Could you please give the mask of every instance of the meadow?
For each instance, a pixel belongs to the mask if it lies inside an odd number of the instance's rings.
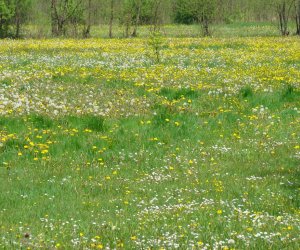
[[[147,38],[131,39],[99,39],[77,40],[68,39],[0,40],[0,249],[241,249],[300,249],[300,43],[298,37],[208,38],[162,38],[158,62]]]

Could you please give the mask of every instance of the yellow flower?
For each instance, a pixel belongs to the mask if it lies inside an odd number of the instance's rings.
[[[130,239],[134,241],[138,239],[137,238],[136,236],[131,236]]]
[[[220,208],[218,211],[217,209],[217,214],[221,215],[223,212]]]
[[[202,246],[204,243],[202,241],[198,241],[197,245],[198,243],[198,246]]]

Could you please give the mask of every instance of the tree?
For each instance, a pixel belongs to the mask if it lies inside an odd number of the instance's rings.
[[[204,36],[209,36],[211,33],[210,26],[215,19],[215,17],[217,6],[217,0],[176,0],[175,5],[175,22],[180,23],[188,24],[197,23],[201,25],[202,31]]]
[[[21,25],[25,22],[29,12],[29,9],[31,5],[31,1],[29,0],[15,0],[14,20],[15,30],[15,37],[18,38],[20,37],[21,27]]]
[[[192,24],[196,22],[197,21],[197,17],[191,7],[191,2],[186,0],[176,0],[174,4],[174,9],[175,11],[174,16],[174,20],[176,23],[183,24]]]
[[[4,0],[0,0],[0,37],[7,37],[9,34],[9,26],[14,15],[14,7],[11,1]]]
[[[133,16],[135,17],[133,23],[134,21],[134,28],[132,33],[132,37],[136,37],[137,35],[137,29],[139,24],[140,18],[141,9],[142,1],[140,0],[135,0],[134,2],[133,0],[134,10],[134,14]]]
[[[83,11],[82,4],[82,0],[51,0],[51,17],[52,35],[55,36],[59,36],[66,35],[67,29],[67,24],[72,24],[76,30],[76,26],[82,19]]]
[[[21,26],[26,20],[27,15],[28,17],[29,8],[31,1],[29,0],[0,0],[0,37],[9,37],[7,36],[19,38],[20,36]]]
[[[294,4],[295,8],[295,12],[296,28],[296,34],[299,35],[300,35],[300,0],[295,0]]]
[[[85,23],[83,30],[83,37],[86,38],[90,37],[91,23],[92,25],[91,21],[92,9],[92,0],[88,0],[87,6],[86,7],[85,12],[87,12],[87,15]]]
[[[279,18],[279,25],[280,31],[283,36],[285,36],[289,35],[288,25],[289,17],[293,2],[295,1],[293,0],[294,1],[283,0],[279,0],[276,5],[278,18]]]
[[[112,30],[113,26],[114,14],[114,0],[110,0],[110,13],[109,28],[109,38],[112,38],[113,36]]]

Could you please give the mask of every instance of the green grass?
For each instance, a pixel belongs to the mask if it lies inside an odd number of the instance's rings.
[[[146,41],[134,40],[135,46],[115,40],[113,45],[102,44],[108,52],[102,57],[84,50],[68,50],[69,61],[64,66],[60,58],[54,59],[52,54],[39,48],[35,60],[43,60],[44,67],[33,61],[30,68],[14,59],[0,66],[6,69],[8,80],[4,78],[0,98],[0,248],[7,249],[279,249],[299,249],[300,222],[299,113],[300,108],[299,73],[299,61],[289,68],[289,62],[297,57],[294,49],[300,47],[297,40],[264,40],[238,38],[232,42],[238,46],[229,47],[230,40],[193,40],[177,39],[167,48],[160,64],[154,63],[137,50]],[[11,44],[19,51],[33,44]],[[48,42],[58,49],[58,53],[64,53],[54,41]],[[270,57],[270,47],[274,49],[274,57]],[[13,55],[22,61],[22,53]],[[22,100],[21,109],[17,104]]]
[[[227,24],[212,24],[210,28],[213,37],[221,37],[225,38],[234,37],[244,37],[281,36],[280,31],[278,27],[278,23],[275,21],[271,22],[234,22]],[[201,27],[195,24],[193,25],[165,25],[161,27],[161,32],[167,37],[202,37],[202,32]],[[47,37],[51,37],[51,30],[45,28],[41,33],[41,30],[34,26],[29,26],[25,28],[24,33],[25,36],[41,38],[41,35]],[[101,25],[97,26],[92,26],[92,37],[99,38],[108,38],[108,32],[109,28],[108,25]],[[124,38],[124,32],[125,28],[120,25],[114,25],[113,28],[113,36],[116,38]],[[151,27],[149,26],[139,26],[138,29],[138,37],[148,37],[150,33]],[[294,30],[296,30],[292,22],[289,22],[289,29],[292,35]]]
[[[13,240],[26,247],[37,247],[46,248],[60,244],[65,248],[71,248],[71,239],[78,239],[77,249],[87,245],[93,246],[91,239],[99,235],[102,245],[113,247],[124,244],[127,249],[138,247],[133,243],[143,235],[147,236],[146,241],[162,236],[168,242],[172,241],[165,233],[182,234],[176,241],[182,247],[186,247],[189,240],[194,239],[193,231],[201,231],[199,241],[213,244],[212,235],[228,238],[234,238],[238,247],[243,247],[244,243],[228,233],[234,231],[241,233],[250,228],[258,232],[272,230],[272,224],[267,223],[284,212],[293,214],[299,207],[299,160],[291,158],[292,149],[284,144],[275,145],[271,142],[290,140],[297,142],[293,137],[294,127],[287,126],[296,119],[292,113],[280,113],[286,103],[287,95],[294,95],[289,88],[283,99],[277,97],[277,93],[262,97],[257,94],[245,95],[250,91],[246,88],[242,95],[247,98],[242,113],[248,116],[250,109],[274,98],[276,118],[272,126],[267,118],[260,118],[259,131],[263,132],[265,127],[269,127],[267,134],[254,135],[258,124],[247,125],[247,120],[237,114],[237,110],[216,115],[208,114],[202,117],[186,114],[177,114],[163,107],[155,107],[156,115],[143,117],[144,124],[141,124],[141,118],[132,118],[117,120],[104,120],[98,117],[66,117],[53,120],[44,116],[32,116],[25,121],[19,118],[1,119],[1,127],[9,133],[17,134],[17,139],[7,141],[1,148],[1,200],[0,205],[3,243]],[[50,141],[48,154],[34,153],[36,146],[24,151],[24,146],[28,144],[28,138],[36,145],[40,144],[45,145]],[[276,229],[281,232],[284,227],[293,226],[289,237],[297,237],[297,221],[287,219]],[[266,249],[269,245],[264,240],[250,243],[252,248]],[[289,248],[289,241],[282,242],[274,238],[273,249],[285,247]],[[172,98],[188,94],[196,98],[193,91],[172,92]],[[261,213],[261,226],[256,225],[256,219],[250,213]],[[162,90],[160,94],[170,95],[170,91]],[[238,210],[249,211],[249,214],[239,214]],[[17,152],[23,152],[22,156],[16,157]],[[30,238],[24,238],[25,233],[29,234]],[[295,250],[298,243],[292,243]],[[202,100],[196,99],[200,105]],[[212,200],[206,204],[205,200]],[[32,161],[35,156],[38,160]]]

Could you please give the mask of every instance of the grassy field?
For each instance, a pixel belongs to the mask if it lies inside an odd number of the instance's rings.
[[[0,40],[0,249],[231,249],[300,249],[300,45],[299,38],[184,38],[165,38],[160,53],[160,63],[157,62],[147,39],[106,40],[102,39],[78,40]]]

